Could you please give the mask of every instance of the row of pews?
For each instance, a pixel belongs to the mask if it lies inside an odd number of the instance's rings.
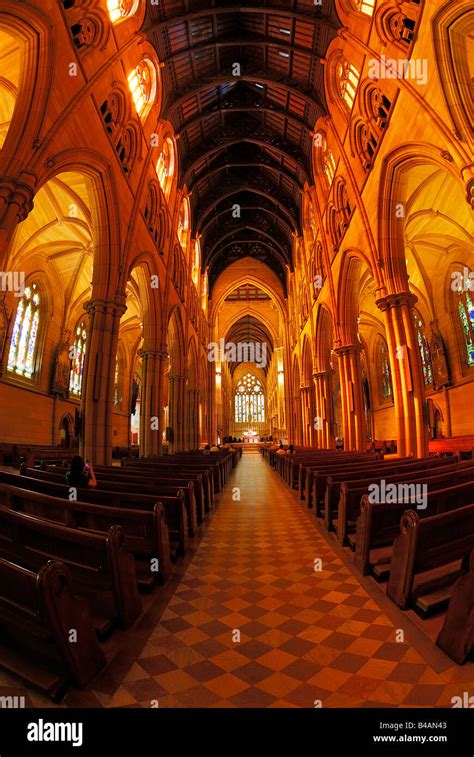
[[[190,538],[216,506],[217,498],[242,452],[230,449],[207,456],[199,452],[146,459],[124,458],[121,466],[95,466],[98,487],[74,488],[65,482],[67,467],[43,461],[39,469],[23,463],[19,472],[0,470],[0,666],[46,692],[58,703],[71,685],[86,686],[107,664],[107,641],[116,628],[130,629],[142,614],[145,599],[154,595],[173,573],[173,564],[188,551]]]
[[[73,456],[78,455],[78,449],[73,447],[69,448],[57,446],[37,445],[6,443],[0,442],[0,466],[10,466],[19,469],[23,462],[32,467],[43,462],[66,462],[71,460]]]
[[[355,568],[363,575],[370,575],[385,588],[387,596],[402,610],[413,610],[422,628],[427,629],[427,619],[437,618],[439,631],[435,642],[456,662],[462,664],[474,658],[474,459],[461,460],[459,449],[443,456],[431,455],[425,458],[385,458],[378,452],[364,453],[301,448],[293,455],[278,455],[268,448],[261,453],[289,485],[298,490],[300,497],[314,513],[319,523],[335,536],[340,545],[353,552]]]

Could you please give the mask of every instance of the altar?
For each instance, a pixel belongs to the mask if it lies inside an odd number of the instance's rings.
[[[260,441],[260,437],[258,433],[255,431],[249,430],[243,433],[243,442],[246,443],[259,443]]]

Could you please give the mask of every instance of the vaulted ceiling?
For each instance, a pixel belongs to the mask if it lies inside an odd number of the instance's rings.
[[[332,0],[317,6],[313,0],[263,0],[257,5],[244,5],[234,0],[165,0],[156,5],[149,4],[144,30],[162,62],[163,96],[162,117],[172,123],[178,138],[180,186],[186,186],[191,195],[193,234],[200,234],[204,268],[208,266],[210,291],[218,275],[227,265],[247,255],[268,263],[286,288],[286,266],[292,267],[293,234],[300,234],[302,189],[306,181],[311,183],[311,133],[318,117],[326,112],[323,85],[323,60],[329,43],[340,26]]]

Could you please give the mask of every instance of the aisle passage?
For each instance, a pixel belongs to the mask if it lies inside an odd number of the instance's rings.
[[[409,644],[395,642],[396,629],[308,518],[295,493],[291,492],[260,455],[244,455],[233,474],[210,525],[191,564],[137,662],[132,667],[110,704],[150,706],[151,700],[158,700],[159,707],[256,707],[284,706],[313,707],[320,702],[324,706],[442,705],[458,692],[459,684],[450,684],[449,670],[439,677]],[[322,572],[314,572],[315,560],[322,560]]]

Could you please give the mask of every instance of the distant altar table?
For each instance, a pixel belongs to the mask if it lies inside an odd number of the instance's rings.
[[[243,433],[243,439],[244,443],[259,443],[260,441],[260,436],[254,431],[248,431]]]

